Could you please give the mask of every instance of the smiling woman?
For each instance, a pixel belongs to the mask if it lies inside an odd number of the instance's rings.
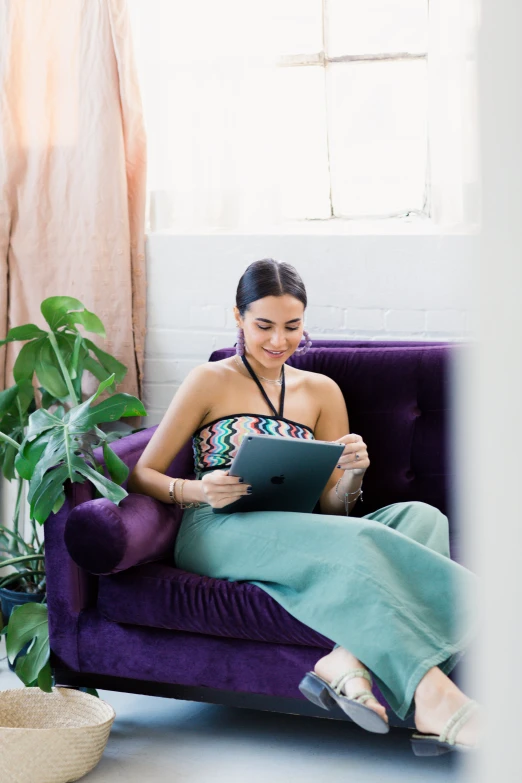
[[[476,706],[447,678],[474,633],[474,618],[467,616],[458,598],[475,588],[475,575],[449,558],[448,520],[437,508],[421,502],[395,503],[359,518],[345,519],[362,494],[362,479],[371,462],[362,436],[349,432],[348,416],[342,392],[332,378],[286,365],[303,337],[307,295],[301,278],[291,265],[266,258],[249,265],[238,284],[234,313],[239,328],[236,355],[195,368],[181,386],[139,460],[129,480],[130,489],[186,508],[175,544],[175,563],[183,570],[220,579],[249,582],[260,587],[300,621],[337,643],[297,685],[312,702],[330,710],[337,703],[354,721],[368,730],[381,733],[388,732],[387,712],[367,686],[372,683],[371,670],[387,702],[401,719],[414,712],[418,734],[413,750],[424,756],[475,744],[477,735]],[[257,489],[228,471],[243,438],[254,434],[338,442],[344,449],[319,498],[321,515],[294,510],[234,512],[226,507]],[[192,435],[196,480],[171,478],[165,473],[177,453]]]
[[[264,362],[271,360],[285,360],[298,349],[301,338],[305,335],[308,343],[308,333],[304,333],[304,311],[307,305],[307,296],[303,283],[289,264],[278,263],[271,259],[263,259],[249,266],[240,280],[236,294],[236,305],[234,312],[238,329],[238,342],[237,355],[244,355],[245,340],[248,344],[254,371],[264,368]],[[268,372],[269,378],[261,376],[257,371],[258,377],[266,381],[280,381],[280,372],[275,379],[272,373]],[[278,367],[282,372],[283,368],[279,361]],[[265,369],[271,369],[273,363]]]

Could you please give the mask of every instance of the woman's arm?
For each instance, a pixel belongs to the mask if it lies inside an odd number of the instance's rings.
[[[171,478],[165,475],[166,470],[180,450],[208,413],[210,405],[209,401],[215,386],[216,373],[207,365],[200,365],[192,370],[185,379],[175,395],[158,427],[143,452],[130,476],[128,485],[130,491],[150,495],[164,502],[170,503],[169,490]],[[186,481],[183,490],[183,502],[203,501],[200,481]]]
[[[212,409],[212,401],[216,401],[222,391],[223,377],[218,364],[208,363],[192,370],[182,384],[172,401],[166,413],[137,463],[129,479],[129,491],[145,494],[167,503],[172,502],[169,493],[172,478],[164,474],[172,461],[206,416]],[[217,470],[203,476],[202,480],[185,480],[182,486],[183,503],[201,502],[208,503],[214,507],[222,507],[229,504],[248,492],[249,486],[243,483],[241,478],[229,476],[227,471]],[[177,482],[174,490],[177,500],[181,500],[180,486]]]
[[[346,445],[342,461],[347,464],[351,464],[351,458],[347,460],[347,453],[351,454],[357,452],[361,458],[357,463],[357,470],[335,468],[321,495],[320,502],[321,512],[327,514],[342,515],[346,513],[344,498],[345,493],[354,493],[359,489],[362,483],[364,473],[369,464],[365,445],[357,435],[349,436],[349,426],[348,415],[343,395],[338,385],[331,379],[323,375],[317,375],[310,381],[316,385],[313,392],[316,399],[320,400],[321,410],[314,431],[315,439],[329,441],[345,440]],[[357,501],[358,496],[354,494],[350,497],[347,506],[349,514]],[[335,487],[339,481],[339,485],[336,494]]]

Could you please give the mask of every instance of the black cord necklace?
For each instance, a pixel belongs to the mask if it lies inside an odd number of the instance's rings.
[[[266,401],[273,412],[276,418],[283,418],[285,391],[285,366],[283,363],[281,370],[281,392],[280,397],[279,412],[278,412],[267,394],[255,372],[248,361],[245,355],[242,355],[241,358],[247,370],[257,385]]]

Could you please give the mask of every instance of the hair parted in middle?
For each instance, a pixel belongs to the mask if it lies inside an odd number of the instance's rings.
[[[290,295],[302,302],[305,309],[307,305],[307,295],[303,281],[293,266],[285,262],[279,262],[273,259],[268,258],[252,262],[245,271],[239,281],[236,294],[236,305],[242,318],[251,303],[267,296],[282,296],[286,294]]]

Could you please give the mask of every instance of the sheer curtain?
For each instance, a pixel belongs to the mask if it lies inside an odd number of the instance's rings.
[[[0,339],[9,328],[29,322],[47,328],[39,309],[45,297],[60,295],[76,297],[102,319],[108,338],[95,340],[129,368],[120,390],[139,395],[143,363],[146,314],[144,232],[146,181],[146,143],[141,105],[132,52],[127,0],[0,0]],[[0,350],[0,389],[12,383],[12,370],[20,344],[12,343]],[[89,376],[85,390],[88,394],[99,382]]]

